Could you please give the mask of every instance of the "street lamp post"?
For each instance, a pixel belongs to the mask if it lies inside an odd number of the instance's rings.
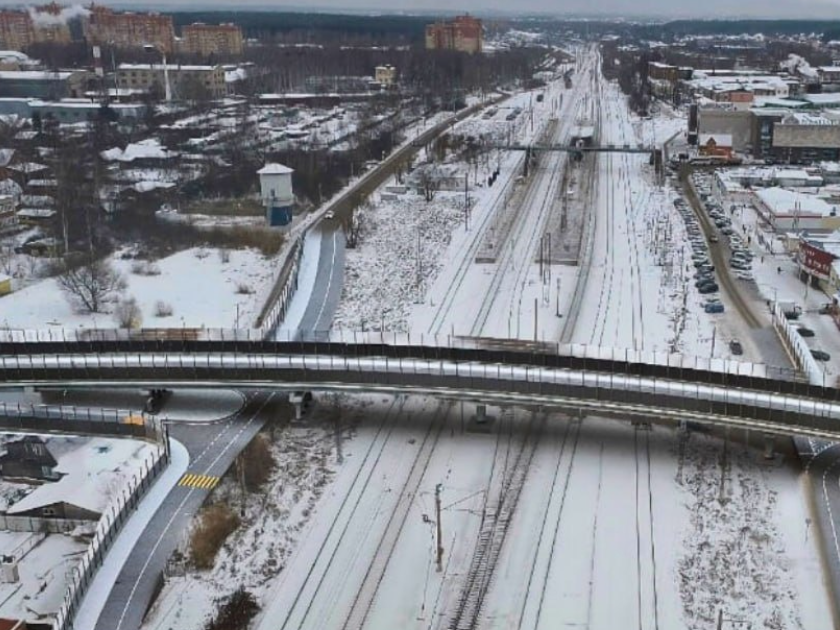
[[[172,94],[169,76],[166,53],[165,49],[160,44],[147,44],[143,46],[147,52],[156,51],[160,53],[162,57],[162,61],[164,76],[165,102],[169,103],[172,99]]]

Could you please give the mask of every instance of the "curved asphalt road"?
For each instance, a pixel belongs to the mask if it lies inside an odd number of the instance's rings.
[[[137,630],[141,625],[166,562],[181,540],[181,535],[212,490],[176,485],[163,502],[133,549],[114,584],[94,630]],[[249,397],[241,410],[230,418],[214,423],[192,425],[174,424],[170,425],[170,434],[187,448],[190,455],[190,463],[187,473],[221,477],[270,417],[290,417],[284,401],[273,394],[260,392]]]
[[[305,333],[309,339],[314,332],[329,335],[334,315],[340,302],[343,285],[345,254],[345,236],[337,219],[325,219],[317,229],[321,230],[320,241],[321,245],[317,271],[311,296],[298,329],[298,334]]]

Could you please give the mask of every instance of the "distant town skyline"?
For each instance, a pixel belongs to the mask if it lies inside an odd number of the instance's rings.
[[[623,0],[599,0],[594,3],[589,0],[520,0],[513,11],[508,0],[461,0],[460,4],[445,0],[404,0],[397,5],[391,0],[317,0],[311,3],[303,3],[299,0],[200,0],[171,0],[165,3],[154,0],[146,2],[134,0],[101,0],[96,3],[126,9],[166,11],[203,10],[271,10],[410,13],[459,12],[517,14],[538,14],[585,17],[638,17],[666,19],[685,17],[732,19],[740,18],[836,19],[840,12],[840,0],[800,0],[796,2],[769,3],[764,0],[710,0],[700,3],[690,0],[639,0],[631,4]],[[45,3],[25,3],[18,0],[0,0],[0,7],[6,8]],[[70,1],[64,4],[89,4]]]

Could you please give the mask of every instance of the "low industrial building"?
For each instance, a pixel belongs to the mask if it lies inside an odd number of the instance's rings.
[[[160,95],[165,95],[166,74],[168,75],[173,98],[193,98],[203,92],[207,97],[216,99],[224,97],[227,92],[224,68],[220,65],[169,65],[165,67],[161,64],[121,64],[117,70],[117,81],[119,88],[155,92]]]
[[[95,81],[95,74],[85,71],[58,71],[54,72],[41,70],[24,70],[20,71],[0,71],[0,97],[45,99],[52,100],[67,98],[79,98],[92,88]]]
[[[829,203],[823,198],[777,187],[756,190],[754,205],[760,216],[778,232],[832,232],[840,228],[840,218],[837,206]]]

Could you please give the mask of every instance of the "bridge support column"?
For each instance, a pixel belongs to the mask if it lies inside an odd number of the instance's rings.
[[[468,428],[469,432],[478,432],[480,433],[489,432],[495,420],[495,417],[487,414],[487,406],[483,404],[476,405],[476,413],[470,417]]]
[[[766,460],[770,460],[774,459],[775,453],[775,436],[771,435],[764,435],[764,457]]]

